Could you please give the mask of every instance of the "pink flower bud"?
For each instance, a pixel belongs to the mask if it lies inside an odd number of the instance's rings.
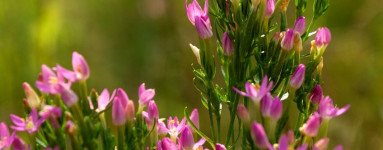
[[[262,98],[261,103],[261,107],[262,115],[265,117],[269,117],[274,121],[278,121],[282,114],[282,104],[279,98],[277,97],[274,98],[274,100],[272,100],[272,96],[268,93]]]
[[[265,12],[265,18],[267,19],[271,17],[274,12],[275,8],[275,0],[268,0],[266,1]]]
[[[298,18],[295,23],[294,27],[294,31],[299,33],[301,36],[305,31],[305,18],[306,17],[302,16]]]
[[[63,101],[66,106],[70,107],[77,103],[78,99],[78,97],[75,92],[70,89],[71,88],[66,87],[62,84],[59,84],[60,90],[60,94]]]
[[[282,135],[280,138],[279,142],[279,146],[278,150],[288,150],[289,145],[288,140],[286,135]]]
[[[149,119],[153,121],[155,119],[157,120],[159,117],[158,109],[156,104],[155,101],[153,101],[153,100],[149,102],[148,109],[148,115]]]
[[[291,87],[295,88],[296,89],[300,88],[304,80],[305,74],[305,65],[301,64],[296,68],[296,69],[290,80],[290,83]]]
[[[329,43],[330,43],[331,39],[331,33],[329,29],[325,27],[321,28],[320,27],[317,31],[315,39],[316,46],[320,49],[322,48],[326,48]]]
[[[168,139],[167,137],[163,139],[157,143],[157,150],[180,150],[180,149],[175,142],[173,142],[169,137]]]
[[[294,40],[294,31],[291,29],[287,29],[287,31],[285,32],[281,42],[281,45],[282,49],[287,51],[292,49],[293,48]]]
[[[17,137],[15,137],[12,143],[13,149],[16,150],[30,150],[31,148],[27,145],[26,145],[24,141]]]
[[[215,148],[217,150],[226,150],[226,147],[223,145],[219,143],[216,143]]]
[[[126,122],[125,110],[121,102],[121,99],[119,97],[115,97],[112,108],[112,116],[113,124],[117,126],[121,126],[125,124]]]
[[[314,113],[308,120],[300,129],[301,132],[306,135],[311,137],[315,137],[317,134],[321,123],[321,119],[319,115],[316,113]]]
[[[330,139],[328,138],[323,138],[321,139],[315,143],[314,148],[316,150],[327,150],[328,144]]]
[[[316,85],[313,89],[309,97],[309,98],[313,104],[317,106],[317,104],[318,106],[320,102],[323,97],[323,93],[322,89],[320,85]]]
[[[338,145],[332,150],[343,150],[343,146],[342,145]]]
[[[250,123],[250,116],[247,109],[246,108],[243,104],[239,104],[237,107],[237,111],[238,115],[242,122],[247,123],[247,124]]]
[[[86,61],[81,54],[77,53],[78,52],[73,52],[72,55],[72,66],[74,71],[76,75],[77,80],[81,81],[85,80],[89,77],[89,73],[90,74],[88,65]]]
[[[252,135],[255,141],[257,147],[261,149],[265,149],[271,147],[271,145],[268,140],[267,136],[262,125],[256,122],[255,121],[252,125],[251,130]]]
[[[225,32],[222,37],[222,45],[223,53],[227,56],[229,56],[233,54],[234,48],[233,42],[230,38],[227,32]]]
[[[125,110],[126,116],[126,117],[128,120],[129,121],[133,121],[135,117],[135,109],[134,102],[131,100],[129,100],[127,106]],[[158,118],[158,115],[157,116]]]
[[[41,101],[39,97],[33,89],[28,83],[24,82],[23,85],[24,91],[27,98],[26,99],[29,107],[30,106],[31,108],[35,108],[39,107]]]
[[[204,20],[202,17],[196,16],[195,19],[195,24],[197,31],[202,39],[207,39],[211,37],[212,37],[213,33],[212,32],[211,26],[208,20]]]
[[[193,149],[194,144],[194,140],[193,135],[189,128],[187,127],[185,127],[181,133],[180,139],[179,141],[180,145],[183,149],[190,150],[188,149]]]
[[[198,16],[207,16],[208,14],[208,0],[205,0],[205,4],[204,9],[203,11],[202,9],[198,2],[196,1],[198,0],[193,0],[193,2],[188,5],[186,0],[185,3],[185,8],[187,15],[188,18],[190,22],[194,25],[195,25],[195,17]]]

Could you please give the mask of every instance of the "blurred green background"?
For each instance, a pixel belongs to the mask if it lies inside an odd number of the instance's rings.
[[[113,89],[119,87],[124,88],[131,99],[137,99],[137,88],[144,81],[148,87],[156,89],[156,100],[160,110],[160,117],[167,117],[171,115],[182,116],[184,106],[202,108],[198,94],[193,85],[191,63],[196,63],[195,58],[188,45],[190,43],[197,45],[198,36],[186,17],[183,0],[71,0],[0,0],[0,120],[10,123],[9,113],[21,114],[24,95],[21,84],[25,81],[33,85],[41,69],[41,64],[46,63],[49,67],[59,63],[66,67],[71,69],[71,51],[77,51],[84,55],[90,65],[91,77],[88,82],[88,87],[93,87],[99,91],[105,88]],[[345,145],[345,149],[383,149],[383,50],[383,3],[379,0],[332,0],[330,8],[324,17],[320,18],[315,27],[328,26],[332,32],[333,39],[325,53],[323,74],[325,83],[325,94],[330,95],[340,107],[351,103],[351,108],[345,115],[335,118],[331,121],[330,128],[331,146],[337,143]],[[201,120],[207,120],[206,110],[200,108]],[[209,125],[202,121],[202,127],[205,131],[209,130]]]

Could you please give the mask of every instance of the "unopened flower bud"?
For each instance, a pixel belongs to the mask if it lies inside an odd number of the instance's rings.
[[[156,104],[155,101],[154,102],[153,100],[149,102],[148,109],[148,116],[151,121],[153,121],[153,119],[156,119],[156,121],[159,117],[158,109]]]
[[[200,52],[199,48],[198,48],[195,46],[191,44],[189,44],[191,48],[191,49],[196,57],[197,59],[198,64],[202,65],[201,64],[200,55],[199,51]]]
[[[298,18],[295,23],[294,27],[294,31],[299,33],[301,36],[305,31],[305,18],[306,17],[302,16]]]
[[[66,124],[65,127],[66,132],[70,135],[73,136],[75,135],[78,129],[77,127],[73,122],[69,120]]]
[[[309,98],[314,105],[318,106],[320,102],[323,97],[323,93],[322,89],[320,85],[316,85],[313,89],[309,97]]]
[[[202,39],[206,39],[211,38],[213,34],[210,23],[209,23],[210,21],[209,20],[205,20],[202,18],[198,16],[196,16],[195,19],[195,24],[197,31]]]
[[[323,138],[316,142],[314,146],[315,148],[315,150],[327,150],[328,145],[329,141],[329,138],[325,137],[327,138]]]
[[[304,80],[305,74],[305,65],[301,64],[296,68],[296,69],[290,80],[290,83],[291,87],[292,87],[296,89],[300,88]]]
[[[275,99],[273,100],[271,95],[269,94],[271,93],[267,93],[262,99],[261,102],[261,110],[262,114],[264,117],[268,117],[274,121],[278,121],[282,114],[282,104],[279,98],[277,97],[273,98]]]
[[[234,48],[233,42],[230,38],[227,32],[225,32],[222,37],[222,45],[223,53],[227,56],[229,56],[233,54]]]
[[[318,115],[320,114],[314,113],[308,120],[299,130],[304,134],[307,136],[311,137],[315,137],[317,135],[321,122],[321,117]]]
[[[60,91],[61,97],[63,101],[66,106],[70,107],[77,103],[78,99],[78,97],[75,92],[61,84],[59,84],[59,88],[61,89]]]
[[[34,90],[28,83],[24,82],[23,85],[24,91],[27,98],[25,99],[28,101],[26,101],[29,107],[34,108],[40,107],[39,106],[41,102],[40,98],[39,97]]]
[[[258,148],[262,149],[266,149],[266,148],[271,146],[269,142],[266,134],[262,125],[256,122],[255,121],[252,125],[251,129],[251,133],[253,137]]]
[[[131,100],[129,100],[127,104],[126,110],[125,111],[127,120],[129,121],[133,121],[135,117],[135,109],[134,102]],[[157,117],[158,119],[158,114]]]
[[[265,12],[265,16],[263,16],[267,19],[268,19],[273,15],[275,8],[275,0],[266,0]]]
[[[249,124],[250,122],[250,116],[248,111],[244,105],[243,104],[239,104],[237,107],[237,111],[238,115],[242,122],[246,123],[244,124]]]
[[[120,126],[125,124],[126,123],[126,119],[125,112],[123,105],[122,106],[120,98],[116,97],[115,97],[112,108],[112,116],[113,124],[117,126]]]
[[[182,130],[180,138],[179,143],[182,148],[186,150],[190,150],[193,149],[194,144],[194,140],[193,135],[189,128],[187,127],[186,127]]]
[[[317,31],[315,39],[316,45],[319,49],[325,49],[330,42],[331,40],[331,33],[329,29],[325,27],[321,28],[320,27]]]
[[[216,143],[215,148],[217,150],[226,150],[226,147],[223,145],[219,143]]]
[[[281,45],[282,49],[287,51],[292,49],[293,48],[294,40],[294,31],[291,29],[287,29],[287,31],[285,32],[281,42]]]

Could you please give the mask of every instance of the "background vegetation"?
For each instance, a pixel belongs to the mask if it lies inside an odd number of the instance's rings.
[[[196,63],[195,58],[188,45],[190,43],[197,44],[197,35],[194,28],[189,22],[185,13],[183,0],[110,0],[106,1],[96,0],[0,0],[0,120],[10,123],[9,113],[21,114],[24,96],[21,84],[25,81],[34,84],[43,63],[53,67],[57,63],[71,69],[71,52],[75,50],[83,54],[90,65],[91,75],[88,87],[95,87],[99,92],[105,87],[110,89],[121,87],[127,91],[131,99],[137,99],[137,89],[141,82],[146,82],[147,86],[156,89],[156,99],[160,110],[160,117],[167,117],[171,115],[182,116],[182,111],[185,106],[202,108],[198,94],[193,85],[190,63]],[[330,95],[338,105],[343,106],[350,103],[352,108],[343,116],[333,119],[330,126],[330,135],[333,144],[338,143],[345,145],[345,149],[383,149],[383,80],[382,76],[383,70],[383,6],[381,0],[332,0],[330,8],[326,15],[320,18],[315,27],[328,26],[332,32],[333,41],[327,49],[325,55],[323,72],[325,84],[325,94]],[[208,119],[205,110],[200,109],[202,120]],[[202,128],[209,129],[207,122],[202,121]],[[290,12],[292,17],[294,13],[292,8]]]

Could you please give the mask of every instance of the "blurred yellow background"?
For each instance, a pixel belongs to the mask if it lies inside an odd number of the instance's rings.
[[[137,88],[144,81],[148,87],[156,89],[156,98],[160,112],[160,117],[167,117],[171,115],[181,116],[185,106],[199,108],[202,120],[207,120],[206,110],[202,109],[198,94],[193,85],[191,63],[196,63],[195,58],[188,45],[192,43],[197,45],[197,33],[186,17],[183,0],[67,0],[0,0],[0,120],[10,123],[9,113],[21,114],[22,110],[24,94],[21,84],[25,81],[33,85],[41,69],[41,63],[53,67],[57,63],[71,69],[71,51],[79,51],[87,60],[91,70],[91,77],[88,82],[88,87],[93,87],[99,91],[105,88],[111,89],[120,87],[125,89],[131,99],[137,99]],[[344,145],[346,149],[383,149],[383,33],[383,3],[379,0],[332,0],[328,12],[320,18],[314,27],[328,26],[332,32],[332,41],[325,53],[323,75],[325,83],[324,89],[326,95],[330,95],[340,107],[351,103],[351,108],[345,115],[332,119],[330,127],[331,146],[338,143]],[[203,121],[201,127],[206,131],[210,130],[208,123]],[[290,14],[294,15],[294,10],[290,7]],[[307,14],[312,10],[310,5]],[[291,15],[289,22],[293,22]]]

